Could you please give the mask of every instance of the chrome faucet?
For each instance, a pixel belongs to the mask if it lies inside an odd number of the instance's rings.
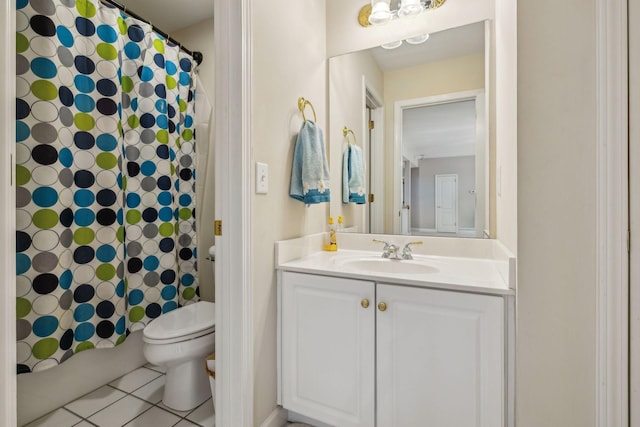
[[[374,242],[382,243],[384,244],[382,257],[384,258],[396,260],[400,260],[401,259],[398,254],[399,248],[400,247],[394,244],[391,244],[385,241],[377,239],[373,239]]]
[[[394,244],[391,244],[383,240],[373,239],[374,242],[382,243],[384,244],[382,256],[384,258],[394,260],[411,260],[413,259],[411,247],[413,245],[421,245],[424,243],[421,241],[416,241],[407,243],[403,248],[401,254],[399,254],[400,247]]]
[[[424,243],[421,241],[413,241],[415,242],[410,242],[405,245],[402,251],[402,256],[401,254],[402,259],[406,260],[410,260],[413,259],[411,247],[409,246],[414,245],[421,245]]]

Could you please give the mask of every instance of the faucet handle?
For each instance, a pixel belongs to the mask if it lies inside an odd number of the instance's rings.
[[[373,239],[373,242],[382,243],[385,245],[385,249],[387,249],[390,245],[389,243],[383,240],[377,239]]]
[[[414,242],[409,242],[403,247],[406,249],[410,249],[410,246],[413,245],[422,245],[423,243],[423,241],[412,241]]]
[[[424,243],[421,241],[415,241],[413,242],[409,242],[404,246],[402,254],[402,258],[405,259],[413,259],[411,247],[411,245],[421,245]]]
[[[396,254],[398,249],[396,245],[391,244],[383,240],[375,239],[373,239],[373,241],[379,243],[383,243],[384,245],[382,257],[385,258],[390,258],[391,254]]]

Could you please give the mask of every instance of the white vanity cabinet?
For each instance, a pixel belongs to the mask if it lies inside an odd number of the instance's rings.
[[[397,427],[417,426],[458,427],[497,427],[505,425],[504,368],[504,309],[502,297],[381,283],[368,281],[281,271],[279,283],[280,323],[280,393],[282,406],[291,411],[332,426]]]
[[[452,427],[496,427],[504,425],[504,388],[503,301],[501,297],[392,285],[378,284],[376,290],[377,296],[376,319],[376,353],[377,427],[425,426]]]
[[[280,376],[283,406],[287,409],[334,426],[374,426],[375,336],[375,282],[283,272],[281,284],[281,369]]]

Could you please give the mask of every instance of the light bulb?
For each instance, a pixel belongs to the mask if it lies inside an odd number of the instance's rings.
[[[381,47],[385,49],[394,49],[402,45],[402,40],[397,40],[399,41],[389,42],[391,43],[382,44]]]
[[[405,41],[410,44],[417,45],[415,44],[420,44],[424,42],[429,39],[429,34],[422,34],[424,35],[420,35],[408,38]]]
[[[401,0],[400,9],[399,7],[398,13],[399,17],[408,16],[414,16],[419,14],[423,11],[423,7],[419,0]]]
[[[379,25],[387,23],[391,20],[390,0],[372,0],[372,10],[370,15],[368,19],[372,25]]]

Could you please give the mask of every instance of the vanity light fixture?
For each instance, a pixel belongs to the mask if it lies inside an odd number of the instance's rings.
[[[407,43],[415,45],[420,44],[428,40],[430,34],[424,34],[416,36],[405,39]],[[392,42],[388,43],[379,46],[385,49],[393,49],[397,48],[402,45],[402,40]]]
[[[370,3],[361,8],[359,13],[358,20],[361,26],[366,27],[373,25],[381,25],[393,20],[406,17],[416,16],[422,13],[423,11],[440,7],[447,0],[392,0],[397,3],[396,9],[391,9],[391,0],[371,0]]]
[[[428,40],[429,36],[429,34],[424,34],[420,35],[408,38],[405,40],[407,43],[415,45],[423,43]]]
[[[399,41],[389,42],[391,43],[382,44],[380,47],[384,48],[389,50],[397,48],[402,45],[402,40],[397,40]]]

